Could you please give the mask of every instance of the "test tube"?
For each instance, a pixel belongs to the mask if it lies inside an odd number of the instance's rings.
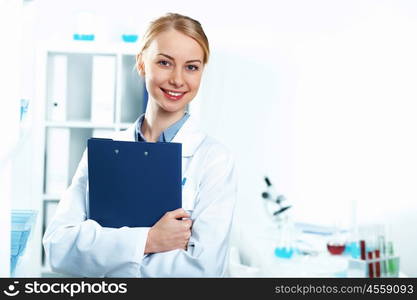
[[[374,265],[371,261],[368,265],[368,272],[369,278],[374,278],[374,272],[373,268],[374,269],[373,265]],[[373,257],[373,253],[374,252],[370,251],[366,254],[368,254],[368,259],[372,261]]]
[[[391,276],[396,276],[397,274],[397,267],[394,259],[393,258],[394,254],[393,243],[394,242],[390,241],[387,243],[388,259],[388,274]]]
[[[385,239],[384,235],[380,235],[378,238],[378,247],[380,251],[380,257],[382,257],[381,264],[381,273],[382,277],[385,277],[387,275],[387,271],[386,258],[385,260],[386,254],[386,248]]]
[[[360,240],[360,248],[361,256],[361,260],[366,260],[366,245],[365,240]]]
[[[380,278],[381,276],[381,269],[380,265],[381,267],[380,260],[380,251],[381,250],[377,249],[373,252],[375,252],[375,260],[376,258],[375,267],[375,277]]]

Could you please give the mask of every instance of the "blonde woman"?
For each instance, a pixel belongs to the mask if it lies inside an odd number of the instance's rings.
[[[49,263],[55,272],[86,277],[211,277],[223,276],[226,270],[228,246],[236,195],[236,183],[233,159],[226,148],[198,128],[196,121],[185,109],[197,94],[204,69],[209,57],[209,42],[199,22],[186,16],[175,14],[167,14],[151,23],[143,39],[136,66],[140,76],[144,77],[149,97],[145,114],[141,115],[132,127],[114,136],[114,140],[121,140],[143,142],[173,142],[182,143],[182,174],[186,180],[182,194],[183,208],[168,212],[151,228],[137,227],[105,228],[88,218],[88,190],[87,153],[84,154],[70,186],[62,197],[56,214],[47,229],[43,241]]]

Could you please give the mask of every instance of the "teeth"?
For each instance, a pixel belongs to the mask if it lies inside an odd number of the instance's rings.
[[[183,94],[184,93],[177,93],[169,91],[167,91],[168,94],[172,96],[179,96]]]

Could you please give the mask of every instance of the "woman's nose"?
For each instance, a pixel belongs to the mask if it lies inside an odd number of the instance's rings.
[[[172,73],[169,82],[172,85],[178,88],[178,87],[182,87],[184,84],[183,76],[182,71],[183,70],[178,69],[174,69]]]

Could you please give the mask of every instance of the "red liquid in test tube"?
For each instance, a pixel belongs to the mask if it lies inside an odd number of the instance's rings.
[[[369,274],[369,278],[374,278],[373,265],[373,263],[369,263],[368,266]],[[368,253],[368,259],[371,260],[373,259],[373,254],[370,250]]]
[[[360,240],[360,245],[361,259],[364,260],[366,259],[366,247],[365,242],[364,240]]]
[[[379,260],[375,263],[376,275],[376,277],[379,278],[381,277],[381,267],[379,259],[380,257],[380,250],[375,250],[375,258]]]

